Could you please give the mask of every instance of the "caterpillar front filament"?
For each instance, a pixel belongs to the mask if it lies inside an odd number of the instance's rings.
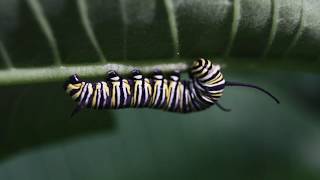
[[[93,83],[82,81],[77,74],[73,75],[65,82],[64,87],[65,91],[78,103],[72,114],[73,115],[85,107],[96,109],[114,109],[134,107],[139,108],[147,107],[166,110],[167,111],[185,113],[199,111],[206,109],[211,106],[214,105],[225,111],[230,111],[218,103],[219,98],[221,97],[226,86],[243,86],[256,89],[266,93],[278,103],[280,102],[269,92],[255,85],[225,81],[218,65],[213,65],[211,61],[206,59],[201,58],[193,62],[190,72],[190,80],[180,80],[180,73],[177,71],[172,72],[168,79],[164,77],[160,70],[155,70],[150,78],[143,76],[141,72],[136,69],[132,71],[132,77],[127,79],[120,76],[114,70],[107,73],[106,81]]]

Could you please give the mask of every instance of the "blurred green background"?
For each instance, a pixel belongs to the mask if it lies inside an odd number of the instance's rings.
[[[319,104],[320,76],[302,73],[277,72],[243,73],[233,73],[225,72],[226,78],[240,81],[253,82],[267,88],[281,100],[281,105],[275,104],[272,100],[255,90],[242,88],[228,88],[220,102],[233,110],[227,114],[214,107],[202,112],[189,114],[178,114],[148,109],[109,110],[99,111],[85,110],[70,120],[69,116],[74,104],[64,93],[60,87],[60,83],[15,87],[4,87],[6,96],[1,99],[1,123],[2,161],[0,167],[0,179],[319,179],[320,158],[319,153],[320,143]],[[13,97],[16,101],[10,101]]]
[[[9,180],[28,179],[32,180],[43,179],[80,180],[119,179],[239,179],[252,180],[299,179],[313,180],[320,179],[320,95],[319,55],[320,45],[320,1],[312,0],[160,0],[79,0],[75,1],[61,0],[0,0],[0,172],[0,179]],[[254,90],[239,87],[227,88],[221,100],[221,104],[233,110],[229,114],[214,107],[204,111],[190,114],[178,114],[149,109],[105,110],[101,111],[85,110],[71,119],[70,114],[75,104],[62,89],[63,80],[68,76],[81,70],[80,76],[86,78],[90,76],[101,80],[105,72],[91,67],[114,64],[135,65],[147,69],[145,73],[150,73],[149,66],[163,64],[174,65],[178,62],[187,65],[196,57],[208,57],[222,64],[225,79],[256,84],[267,89],[281,100],[280,106],[263,94]],[[120,71],[128,76],[130,67]]]

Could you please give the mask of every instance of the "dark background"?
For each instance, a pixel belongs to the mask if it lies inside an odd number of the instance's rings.
[[[281,104],[277,105],[269,98],[263,94],[251,89],[231,87],[226,89],[221,101],[224,106],[232,108],[232,112],[226,113],[214,107],[202,112],[187,114],[177,114],[148,109],[107,110],[101,111],[85,110],[70,120],[69,116],[74,104],[60,87],[60,83],[52,84],[40,84],[31,86],[11,87],[2,88],[1,92],[6,94],[0,102],[2,114],[1,140],[2,160],[0,167],[0,179],[139,179],[319,179],[320,158],[319,153],[320,148],[319,99],[318,95],[320,76],[306,73],[272,72],[231,73],[227,71],[225,75],[227,79],[255,83],[268,89],[281,100]]]

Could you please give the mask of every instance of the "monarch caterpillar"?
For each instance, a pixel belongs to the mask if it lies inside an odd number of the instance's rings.
[[[210,60],[201,58],[194,61],[190,71],[190,80],[180,80],[180,73],[177,71],[173,71],[167,80],[160,70],[155,70],[150,78],[143,76],[139,70],[135,69],[132,72],[132,77],[127,79],[120,77],[116,71],[108,71],[106,81],[92,83],[81,80],[77,74],[72,75],[64,84],[65,91],[78,103],[71,115],[73,115],[85,107],[96,109],[115,109],[133,107],[139,108],[148,107],[166,110],[167,111],[185,113],[204,110],[213,105],[217,105],[217,107],[224,111],[230,111],[230,109],[225,108],[218,103],[219,98],[221,97],[226,86],[242,86],[256,89],[261,91],[268,95],[278,103],[280,101],[270,93],[262,88],[255,85],[226,81],[220,71],[220,66],[212,64]]]

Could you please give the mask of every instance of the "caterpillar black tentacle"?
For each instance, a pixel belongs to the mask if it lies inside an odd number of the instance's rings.
[[[193,62],[189,72],[190,80],[180,80],[180,71],[173,71],[167,79],[160,70],[154,70],[153,74],[149,77],[145,77],[138,69],[133,69],[131,78],[123,78],[115,71],[110,71],[107,73],[106,80],[93,83],[83,81],[77,74],[72,75],[65,83],[64,86],[66,93],[70,95],[74,101],[78,103],[72,114],[72,116],[84,108],[103,109],[138,108],[149,107],[173,112],[186,113],[204,110],[213,105],[217,105],[222,111],[230,111],[230,109],[225,108],[218,103],[219,98],[221,97],[226,86],[243,86],[257,89],[265,93],[279,103],[279,100],[270,93],[264,89],[255,85],[233,82],[226,81],[220,71],[220,66],[212,64],[210,60],[201,58]]]
[[[234,82],[226,81],[225,84],[225,86],[239,86],[253,88],[259,90],[264,93],[268,95],[270,97],[278,104],[280,104],[280,101],[274,96],[269,92],[266,90],[258,86],[252,84],[244,83]]]
[[[215,102],[215,103],[219,109],[223,110],[221,111],[230,112],[231,111],[231,109],[227,108],[226,108],[219,103],[220,102]]]

